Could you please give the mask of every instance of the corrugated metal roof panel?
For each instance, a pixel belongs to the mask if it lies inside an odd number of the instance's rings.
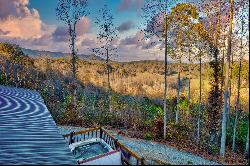
[[[0,86],[0,164],[71,164],[69,165],[76,164],[76,161],[73,156],[70,150],[59,131],[51,115],[47,109],[39,93],[34,91],[17,88],[9,88],[11,87]]]

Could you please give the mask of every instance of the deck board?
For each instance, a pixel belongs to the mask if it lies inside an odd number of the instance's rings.
[[[71,153],[69,148],[65,142],[56,125],[50,113],[47,109],[39,93],[34,91],[24,89],[7,87],[0,85],[0,164],[49,164],[47,165],[55,164],[69,164],[71,165],[76,164],[76,161]]]

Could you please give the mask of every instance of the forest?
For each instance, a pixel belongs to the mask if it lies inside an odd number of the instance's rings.
[[[249,1],[245,0],[188,1],[182,2],[163,0],[155,1],[145,0],[142,10],[142,24],[147,25],[141,28],[145,38],[139,40],[157,39],[153,42],[149,42],[148,47],[154,46],[156,42],[161,44],[159,48],[164,54],[164,61],[158,60],[146,60],[123,62],[112,60],[112,56],[119,55],[119,51],[113,43],[119,34],[115,25],[108,4],[101,8],[96,22],[98,29],[97,40],[102,44],[96,48],[90,48],[95,56],[102,57],[94,59],[83,59],[78,57],[76,45],[77,34],[75,30],[75,26],[82,16],[87,16],[89,13],[86,8],[88,4],[88,0],[59,0],[56,10],[57,18],[68,26],[69,44],[69,54],[65,57],[54,57],[48,53],[37,57],[32,57],[24,53],[21,46],[10,42],[0,42],[0,84],[36,90],[41,94],[57,125],[89,127],[104,126],[109,129],[116,130],[129,137],[155,141],[225,164],[249,164],[249,38],[248,18],[249,14]]]

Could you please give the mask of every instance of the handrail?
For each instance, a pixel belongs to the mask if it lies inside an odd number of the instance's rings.
[[[112,139],[115,141],[117,141],[117,139],[115,138],[105,130],[106,129],[101,128],[102,131],[106,133],[104,134],[106,134]]]
[[[95,128],[91,128],[89,129],[76,132],[73,133],[73,135],[76,135],[83,134],[93,131],[101,129],[99,128],[101,127],[97,127]],[[64,139],[66,137],[69,137],[71,134],[70,133],[68,134],[63,135]]]
[[[129,154],[138,160],[141,160],[141,156],[140,158],[136,153],[132,151],[123,144],[119,142],[117,142],[118,146],[122,149],[128,152],[129,153],[131,153]]]

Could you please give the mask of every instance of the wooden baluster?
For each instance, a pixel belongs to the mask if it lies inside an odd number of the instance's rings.
[[[107,142],[110,146],[109,140],[109,136],[107,134]]]
[[[113,139],[112,143],[112,146],[115,151],[116,149],[115,144]]]
[[[113,141],[110,137],[110,144],[113,148]]]
[[[115,147],[115,149],[118,149],[118,139],[115,139],[114,143]]]
[[[106,135],[107,134],[103,133],[103,139],[106,143],[106,140],[105,139]]]
[[[111,138],[109,136],[108,139],[109,145],[111,145]]]
[[[113,139],[112,143],[113,149],[117,150],[116,149],[114,140]]]
[[[106,139],[108,144],[109,144],[109,137],[108,134]]]
[[[105,142],[107,142],[107,134],[105,132]]]

